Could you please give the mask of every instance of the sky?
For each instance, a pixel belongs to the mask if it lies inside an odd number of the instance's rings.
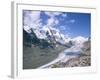
[[[90,37],[91,19],[91,14],[89,13],[83,13],[67,12],[59,12],[53,11],[55,12],[51,11],[35,11],[23,10],[23,25],[26,26],[32,27],[33,29],[38,28],[36,29],[40,28],[38,29],[45,27],[52,27],[57,29],[60,30],[61,33],[67,36],[69,36],[73,38],[74,37],[81,36],[86,37]]]

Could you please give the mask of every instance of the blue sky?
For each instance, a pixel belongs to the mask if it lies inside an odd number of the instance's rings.
[[[91,26],[91,15],[90,14],[82,13],[67,13],[68,15],[69,20],[70,19],[74,19],[76,21],[72,24],[73,23],[69,23],[68,25],[70,28],[71,36],[74,36],[72,37],[80,35],[85,37],[89,37],[90,36],[90,32],[91,28],[90,30]],[[67,25],[67,24],[66,23],[66,25]]]
[[[90,36],[90,31],[91,23],[90,19],[91,21],[91,14],[87,13],[82,13],[66,12],[58,12],[42,11],[31,11],[25,10],[23,11],[24,15],[23,18],[24,16],[24,27],[25,25],[33,27],[35,26],[36,27],[43,28],[41,27],[46,27],[48,26],[53,27],[60,30],[61,32],[62,33],[67,35],[71,37],[75,37],[79,36],[88,37]]]

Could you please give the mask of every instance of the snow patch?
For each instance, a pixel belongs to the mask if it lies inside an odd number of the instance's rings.
[[[72,39],[72,40],[75,44],[75,46],[79,47],[83,47],[83,43],[89,39],[81,36],[79,36]]]

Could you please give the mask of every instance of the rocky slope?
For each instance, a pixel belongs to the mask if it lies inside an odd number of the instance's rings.
[[[90,41],[87,41],[83,43],[83,47],[82,48],[83,52],[77,57],[75,57],[70,59],[65,62],[60,61],[52,65],[51,65],[47,67],[56,68],[69,67],[82,67],[91,66],[91,54]]]

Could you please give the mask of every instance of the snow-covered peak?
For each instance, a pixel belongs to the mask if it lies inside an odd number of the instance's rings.
[[[31,29],[30,31],[31,28],[28,26],[24,26],[24,30],[28,33],[31,33]]]
[[[89,39],[81,36],[79,36],[74,38],[73,37],[73,41],[83,42],[88,40]]]
[[[40,30],[36,29],[35,31],[34,29],[34,32],[39,39],[45,39],[46,37],[45,32],[42,30]]]
[[[48,26],[50,27],[45,26],[47,27],[44,26],[42,29],[45,33],[46,32],[48,31],[49,35],[55,37],[55,39],[56,41],[61,43],[64,44],[68,43],[71,39],[71,38],[61,33],[59,29],[52,27]]]
[[[75,42],[75,45],[81,47],[82,47],[84,42],[88,40],[89,39],[81,36],[79,36],[72,39],[72,41]]]

